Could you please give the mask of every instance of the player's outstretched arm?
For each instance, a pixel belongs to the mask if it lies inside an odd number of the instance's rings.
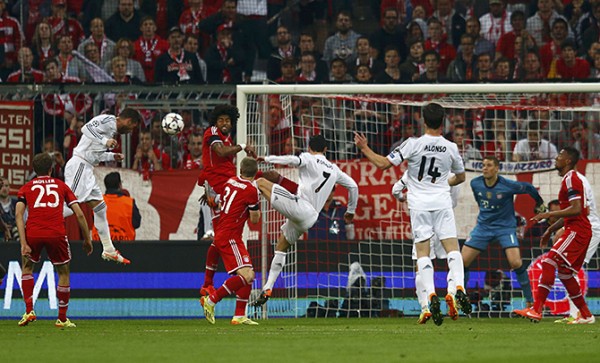
[[[301,165],[302,163],[301,158],[300,156],[292,155],[282,155],[276,156],[274,155],[264,156],[264,161],[273,164],[285,165],[289,165],[297,167]]]
[[[83,249],[85,253],[89,256],[93,250],[93,246],[91,241],[90,232],[87,222],[83,213],[78,203],[74,203],[70,205],[70,206],[77,218],[78,223],[81,231],[84,238]]]
[[[348,190],[348,199],[347,214],[351,214],[353,219],[353,217],[357,207],[359,194],[358,191],[358,186],[356,182],[347,174],[339,169],[340,168],[336,166],[334,167],[338,170],[336,182],[344,187]]]
[[[29,256],[31,252],[31,249],[27,242],[25,230],[24,216],[25,210],[25,203],[20,201],[16,203],[15,214],[15,220],[18,232],[20,237],[21,251],[22,256]]]
[[[378,168],[384,170],[389,168],[393,166],[393,165],[387,157],[380,155],[376,153],[368,146],[368,142],[364,134],[360,133],[354,132],[354,137],[355,143],[358,149],[362,151],[366,158]]]
[[[254,149],[250,150],[245,144],[241,144],[229,146],[225,146],[222,142],[216,142],[211,145],[211,149],[214,153],[220,157],[225,157],[229,156],[234,155],[242,151],[246,151],[246,153],[250,155],[253,153],[256,155],[253,150]]]

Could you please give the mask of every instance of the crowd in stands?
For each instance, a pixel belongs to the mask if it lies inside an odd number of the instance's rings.
[[[600,74],[600,0],[485,0],[369,0],[372,22],[369,33],[360,33],[352,24],[363,15],[356,13],[355,0],[313,0],[306,1],[262,0],[0,0],[2,31],[0,43],[0,77],[4,82],[27,83],[214,84],[236,84],[256,81],[259,70],[273,83],[399,83],[490,82],[559,80],[568,81],[596,79]],[[561,146],[573,142],[591,159],[600,157],[600,142],[596,125],[589,125],[581,118],[556,122],[550,113],[545,119],[531,113],[501,118],[460,109],[449,116],[448,137],[460,142],[467,159],[478,159],[490,152],[507,161],[552,157]],[[160,114],[148,112],[145,129],[133,136],[132,161],[134,169],[151,171],[197,165],[187,147],[189,138],[202,133],[206,123],[186,112],[186,130],[173,144],[160,133]],[[67,161],[77,141],[83,122],[90,118],[92,99],[86,94],[70,95],[43,95],[43,112],[55,123],[42,135],[36,130],[36,139],[54,138],[54,147]],[[270,141],[276,141],[274,153],[304,150],[309,136],[329,128],[317,114],[330,112],[314,98],[295,103],[293,124],[282,115],[281,104],[270,105]],[[364,120],[374,119],[384,125],[384,141],[377,140],[381,152],[388,152],[394,144],[418,132],[418,117],[412,110],[369,110],[357,101],[348,123],[348,130],[366,131]],[[330,150],[339,150],[339,157],[355,154],[349,134],[332,136]],[[136,94],[104,94],[103,104],[108,112],[115,113],[121,99],[135,99]],[[536,150],[528,150],[527,136],[535,134],[541,140]],[[463,128],[451,120],[462,117]],[[395,119],[396,111],[402,112],[402,119]]]

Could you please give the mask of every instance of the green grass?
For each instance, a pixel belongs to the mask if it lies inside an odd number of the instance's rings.
[[[260,322],[260,326],[230,326],[228,320],[221,319],[213,326],[202,319],[192,320],[77,320],[78,327],[70,330],[58,330],[50,320],[39,320],[26,327],[18,327],[15,320],[0,320],[0,337],[2,362],[28,361],[59,362],[254,362],[258,363],[277,362],[363,362],[446,362],[478,363],[483,362],[533,363],[550,362],[598,362],[600,354],[600,324],[575,326],[553,324],[553,319],[548,318],[537,325],[522,319],[474,319],[462,318],[457,321],[445,320],[442,326],[435,326],[431,321],[424,325],[417,325],[414,317],[403,318],[359,319],[276,319]]]

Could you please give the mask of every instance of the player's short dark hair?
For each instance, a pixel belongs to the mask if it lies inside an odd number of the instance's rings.
[[[48,175],[51,169],[53,164],[53,160],[51,156],[47,152],[43,152],[35,155],[32,163],[34,171],[37,176],[44,176]]]
[[[317,152],[324,152],[327,146],[327,142],[323,135],[319,134],[311,137],[310,136],[309,143],[309,148],[314,151]]]
[[[444,119],[445,113],[444,108],[440,104],[436,103],[429,103],[423,107],[423,116],[425,123],[429,128],[436,129],[440,128]]]
[[[136,110],[132,108],[124,108],[119,114],[119,118],[122,118],[131,119],[133,123],[137,125],[141,125],[143,122],[143,118],[140,113]]]
[[[562,149],[568,156],[571,161],[571,166],[574,167],[576,166],[580,158],[580,151],[575,148],[571,146],[567,146]]]
[[[233,125],[236,123],[240,115],[238,110],[235,106],[228,104],[222,104],[216,106],[211,113],[209,119],[210,126],[214,126],[219,116],[225,115],[229,116]]]
[[[550,209],[550,206],[553,205],[560,205],[560,203],[558,199],[554,199],[548,202],[548,209]]]
[[[254,178],[257,173],[258,169],[258,164],[256,160],[252,158],[248,157],[246,157],[241,161],[240,168],[240,172],[243,177],[250,177]]]
[[[500,163],[497,157],[493,155],[487,155],[482,159],[485,160],[489,160],[493,162],[496,167],[499,167]]]
[[[104,182],[106,189],[119,189],[121,184],[121,177],[119,172],[111,172],[106,175],[104,179]]]

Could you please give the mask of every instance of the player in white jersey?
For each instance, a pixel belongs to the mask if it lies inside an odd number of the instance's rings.
[[[119,145],[115,138],[118,134],[129,134],[138,125],[142,124],[143,120],[139,112],[130,108],[126,108],[116,117],[112,115],[100,115],[93,118],[82,127],[82,136],[73,152],[73,156],[67,163],[65,167],[65,182],[72,190],[80,203],[85,202],[93,209],[95,226],[98,231],[103,247],[102,258],[108,261],[113,261],[118,263],[129,264],[129,260],[125,258],[115,249],[111,239],[108,225],[106,207],[101,190],[93,173],[93,168],[101,162],[114,161],[122,161],[125,156],[121,153],[116,153],[108,151]],[[72,214],[71,208],[64,209],[64,217]]]
[[[600,243],[600,218],[596,207],[596,203],[592,187],[587,178],[583,174],[578,173],[579,178],[581,179],[584,187],[587,204],[589,212],[588,219],[592,228],[592,235],[588,249],[584,259],[583,270],[587,266],[596,252]],[[556,234],[553,236],[554,242],[561,236],[564,231],[562,218],[556,222],[556,226],[552,225],[544,234],[542,240],[547,242],[549,240],[553,230],[558,230]],[[579,310],[568,296],[570,309],[569,316],[555,321],[555,323],[568,323],[573,321],[578,318]]]
[[[407,198],[411,221],[412,232],[417,254],[417,265],[429,299],[431,315],[436,325],[441,325],[443,321],[440,305],[440,301],[435,292],[433,263],[430,258],[430,240],[434,234],[438,236],[447,253],[449,270],[456,282],[457,291],[455,296],[447,296],[447,301],[456,299],[462,311],[466,314],[471,313],[471,305],[463,287],[464,281],[463,263],[459,248],[450,192],[450,187],[464,182],[466,178],[463,162],[456,144],[445,139],[442,135],[442,125],[444,118],[444,109],[439,104],[430,103],[423,107],[422,113],[425,121],[425,134],[417,139],[409,139],[386,156],[379,155],[369,148],[365,135],[355,133],[355,144],[374,165],[381,169],[387,169],[401,164],[404,160],[408,160],[407,177]],[[451,171],[456,175],[450,176]]]
[[[299,185],[297,194],[292,194],[286,189],[263,178],[257,180],[258,187],[263,195],[270,200],[272,207],[286,217],[286,222],[282,225],[268,277],[260,296],[253,305],[258,306],[263,305],[269,298],[276,280],[285,264],[286,254],[289,249],[301,235],[308,231],[316,222],[319,214],[337,182],[348,190],[348,206],[344,218],[346,223],[352,223],[358,200],[358,187],[355,181],[348,175],[340,170],[338,166],[328,161],[324,154],[327,150],[325,138],[321,135],[315,135],[309,139],[309,151],[299,155],[271,156],[265,157],[265,161],[269,163],[299,167]]]

